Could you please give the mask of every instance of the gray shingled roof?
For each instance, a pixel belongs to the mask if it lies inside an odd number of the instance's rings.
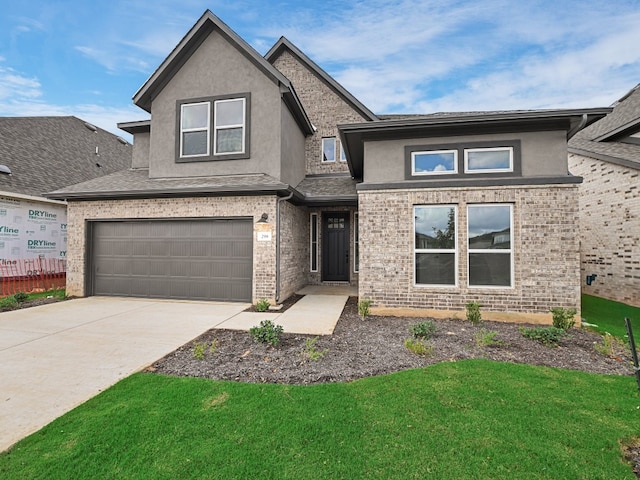
[[[12,176],[0,175],[0,191],[40,196],[47,192],[122,170],[131,167],[132,146],[121,138],[97,127],[88,128],[83,120],[72,116],[65,117],[0,117],[0,164],[5,165],[11,170]]]
[[[602,119],[578,133],[569,141],[569,152],[590,156],[614,163],[618,163],[640,169],[640,145],[622,142],[609,139],[598,141],[599,138],[614,133],[627,125],[632,124],[640,119],[640,83],[615,104],[612,112]]]
[[[296,190],[305,196],[305,199],[317,201],[339,198],[348,199],[357,199],[356,185],[356,181],[348,175],[313,175],[305,177],[301,183],[296,186]]]
[[[158,179],[149,178],[149,169],[127,169],[110,175],[67,187],[47,194],[48,197],[56,199],[75,199],[133,197],[181,196],[209,194],[238,193],[265,191],[274,192],[286,190],[289,186],[266,174],[201,177],[162,178]]]

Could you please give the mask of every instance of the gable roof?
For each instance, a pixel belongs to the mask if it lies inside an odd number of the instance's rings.
[[[401,117],[375,122],[368,122],[353,124],[339,125],[338,129],[352,175],[357,179],[362,179],[363,174],[364,150],[365,141],[457,135],[463,135],[471,133],[489,133],[546,130],[550,129],[565,130],[569,139],[583,128],[602,118],[613,109],[610,108],[595,108],[591,109],[561,110],[530,110],[483,112],[441,113],[422,116]]]
[[[289,80],[280,72],[262,57],[259,53],[209,10],[206,10],[200,18],[162,63],[133,96],[134,103],[151,114],[151,104],[154,98],[170,81],[212,31],[216,31],[223,36],[226,40],[259,69],[262,73],[279,87],[284,101],[305,134],[313,134],[313,128],[307,115]]]
[[[264,57],[272,65],[283,51],[288,51],[337,94],[355,110],[365,118],[373,121],[378,120],[377,116],[355,97],[292,43],[288,39],[283,36],[274,45]]]
[[[39,196],[45,193],[65,186],[103,176],[130,167],[132,156],[132,146],[125,140],[76,117],[0,117],[0,164],[5,165],[10,169],[11,175],[0,175],[0,191]]]
[[[635,143],[620,141],[630,135],[640,132],[640,83],[614,104],[612,112],[605,117],[576,135],[569,143],[569,152],[599,159],[611,163],[629,167],[640,170],[640,139]]]

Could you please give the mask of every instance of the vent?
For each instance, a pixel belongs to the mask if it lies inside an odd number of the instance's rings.
[[[12,173],[9,167],[5,165],[0,165],[0,174],[8,175],[11,176],[12,174]]]
[[[94,125],[88,122],[84,122],[84,126],[88,129],[94,132],[97,132],[97,127]]]
[[[128,142],[126,140],[119,136],[117,136],[116,139],[121,143],[124,145],[128,145]]]

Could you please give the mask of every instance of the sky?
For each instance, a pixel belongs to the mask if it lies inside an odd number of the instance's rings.
[[[263,55],[283,34],[375,113],[422,113],[491,110],[604,107],[612,104],[640,82],[640,0],[338,0],[310,1],[208,0],[0,0],[0,116],[74,115],[124,137],[130,138],[115,125],[120,122],[148,119],[149,115],[130,100],[207,8]]]

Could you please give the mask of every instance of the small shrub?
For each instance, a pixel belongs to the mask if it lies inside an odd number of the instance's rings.
[[[8,296],[10,297],[5,297],[1,299],[0,300],[0,310],[13,310],[17,308],[18,308],[18,303],[14,297],[15,296]]]
[[[430,339],[435,333],[437,329],[436,324],[431,320],[427,320],[410,326],[410,332],[414,338],[419,338]]]
[[[364,319],[366,319],[366,317],[370,315],[370,307],[372,303],[373,302],[369,299],[363,299],[358,302],[358,311],[360,316]]]
[[[487,330],[483,328],[478,331],[474,334],[474,341],[477,347],[493,346],[496,347],[504,345],[503,341],[496,339],[498,332],[492,331]]]
[[[424,340],[419,338],[409,338],[404,340],[404,345],[408,350],[414,354],[421,356],[431,356],[433,353],[433,346]]]
[[[528,328],[520,327],[519,330],[525,338],[528,338],[539,342],[546,346],[556,346],[565,335],[566,331],[560,328],[550,326],[548,327],[542,327]]]
[[[312,338],[307,338],[305,341],[305,346],[303,352],[303,357],[308,359],[312,361],[317,361],[321,359],[328,351],[328,349],[320,350],[317,347],[318,337],[314,337]]]
[[[478,302],[468,302],[465,307],[466,307],[466,317],[468,321],[475,325],[479,324],[481,322],[482,318],[480,310],[481,306]]]
[[[196,359],[200,360],[204,360],[205,356],[205,353],[207,346],[206,342],[196,342],[193,349],[193,354]]]
[[[218,345],[218,341],[219,340],[216,339],[212,340],[209,350],[212,355],[216,353]]]
[[[13,297],[17,303],[22,303],[26,301],[29,297],[27,296],[29,295],[24,292],[19,292],[15,294],[14,293]]]
[[[270,304],[269,300],[265,299],[261,299],[256,303],[255,307],[258,312],[263,312],[267,311],[270,305]]]
[[[602,355],[614,358],[620,358],[621,356],[631,352],[629,347],[623,340],[608,333],[605,333],[602,339],[602,343],[598,343],[594,344],[594,349]]]
[[[253,339],[257,342],[270,345],[274,347],[278,345],[280,341],[280,337],[283,332],[283,326],[273,324],[270,320],[264,320],[260,322],[259,326],[255,326],[250,328],[249,332]]]
[[[550,310],[552,314],[553,318],[553,326],[562,330],[567,331],[575,325],[575,322],[574,318],[577,312],[576,308],[571,308],[567,309],[560,307],[555,307]]]

